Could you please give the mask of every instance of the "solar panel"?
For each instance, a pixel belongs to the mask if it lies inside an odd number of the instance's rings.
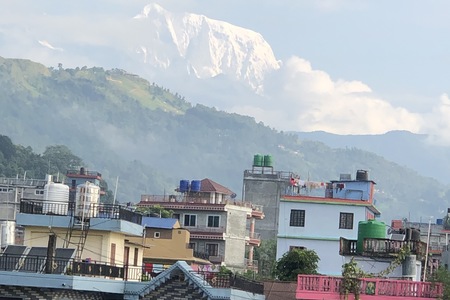
[[[19,267],[18,271],[23,272],[36,272],[36,273],[40,272],[44,269],[45,265],[46,258],[47,252],[47,247],[32,247],[24,258],[21,259],[19,263]]]
[[[8,271],[12,271],[17,269],[19,265],[18,264],[22,256],[28,248],[26,246],[12,245],[8,245],[0,255],[0,270]]]
[[[57,248],[54,260],[53,273],[56,274],[64,274],[69,263],[74,257],[76,249],[64,248]]]

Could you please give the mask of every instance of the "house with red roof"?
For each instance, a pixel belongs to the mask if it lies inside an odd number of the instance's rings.
[[[256,220],[262,219],[264,215],[261,207],[235,199],[236,195],[233,191],[210,179],[206,178],[202,180],[194,180],[190,182],[182,179],[174,195],[141,195],[141,201],[136,205],[142,207],[159,205],[173,211],[173,217],[179,220],[181,227],[190,230],[190,247],[194,252],[194,256],[209,260],[213,264],[226,266],[231,269],[242,270],[257,267],[253,260],[253,249],[260,244],[260,237],[254,230]],[[250,253],[246,258],[246,252]],[[247,222],[249,226],[247,231]]]

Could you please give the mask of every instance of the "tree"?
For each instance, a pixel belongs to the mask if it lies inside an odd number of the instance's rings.
[[[314,250],[300,249],[294,249],[290,251],[285,253],[277,262],[275,269],[275,274],[278,279],[284,281],[297,281],[297,274],[317,274],[318,263],[320,259]]]
[[[450,300],[450,274],[445,268],[441,266],[438,270],[433,273],[431,278],[429,279],[433,282],[443,283],[442,284],[443,288],[443,292],[442,299],[445,300]]]
[[[270,240],[263,240],[260,246],[255,248],[254,253],[254,259],[258,261],[259,268],[258,269],[258,274],[262,278],[273,278],[274,269],[276,264],[276,239]]]
[[[155,217],[167,218],[171,218],[173,214],[173,212],[172,210],[168,210],[163,207],[160,205],[152,205],[154,206],[139,207],[135,210],[140,213]]]
[[[48,164],[48,168],[47,172],[50,174],[55,174],[59,172],[65,173],[66,171],[76,169],[83,165],[82,159],[74,155],[68,147],[63,145],[56,145],[47,147],[43,154],[43,158]]]

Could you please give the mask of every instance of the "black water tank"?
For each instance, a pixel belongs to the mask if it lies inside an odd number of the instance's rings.
[[[368,171],[364,170],[357,170],[356,176],[356,180],[359,181],[368,181]]]

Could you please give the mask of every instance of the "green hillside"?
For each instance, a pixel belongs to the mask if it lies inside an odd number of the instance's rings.
[[[111,186],[119,177],[118,200],[122,202],[139,201],[140,194],[149,193],[154,194],[173,193],[180,179],[202,179],[207,177],[228,187],[241,195],[243,170],[251,168],[254,153],[272,154],[276,171],[294,171],[304,178],[320,181],[337,180],[340,173],[350,173],[354,175],[358,169],[369,170],[369,177],[377,183],[377,204],[386,218],[401,217],[439,216],[439,212],[450,205],[448,188],[434,180],[420,176],[411,170],[388,161],[372,153],[356,149],[332,149],[318,142],[300,140],[296,135],[276,131],[249,117],[227,113],[200,105],[193,106],[176,93],[176,87],[164,88],[121,70],[105,70],[101,68],[51,69],[30,61],[6,59],[0,59],[0,98],[3,105],[0,114],[2,121],[0,133],[10,137],[14,143],[31,147],[40,154],[50,145],[65,145],[85,161],[87,168],[101,172]]]

